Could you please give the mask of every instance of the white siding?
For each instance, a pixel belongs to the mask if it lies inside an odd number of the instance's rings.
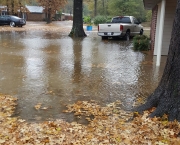
[[[162,55],[167,55],[168,53],[169,47],[171,36],[172,28],[174,19],[175,13],[177,2],[177,0],[166,0],[165,16],[164,27],[163,35],[162,50]]]

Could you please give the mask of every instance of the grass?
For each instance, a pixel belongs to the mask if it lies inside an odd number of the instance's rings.
[[[152,22],[143,22],[140,24],[144,27],[150,27],[151,23]]]
[[[144,35],[148,36],[150,39],[150,30],[144,30]]]

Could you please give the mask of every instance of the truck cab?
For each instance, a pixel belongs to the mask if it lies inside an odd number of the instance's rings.
[[[102,38],[115,37],[130,37],[141,34],[142,36],[143,32],[143,26],[141,24],[135,17],[131,16],[117,16],[112,18],[111,23],[101,24],[98,25],[98,35],[102,37]]]

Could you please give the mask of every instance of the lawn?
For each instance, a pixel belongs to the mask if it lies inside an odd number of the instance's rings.
[[[88,125],[83,125],[76,122],[69,123],[62,120],[48,121],[43,122],[39,123],[29,123],[24,120],[15,117],[11,117],[16,106],[16,98],[8,95],[0,95],[0,144],[5,145],[22,145],[26,144],[45,145],[93,145],[135,145],[176,145],[180,145],[180,125],[177,121],[172,122],[168,122],[166,114],[161,118],[148,118],[149,113],[153,110],[146,111],[142,116],[137,113],[126,113],[118,106],[122,103],[118,101],[107,105],[108,106],[103,107],[99,105],[94,101],[86,102],[88,101],[79,101],[76,103],[67,105],[67,109],[63,112],[70,113],[74,113],[74,115],[81,117],[85,116],[89,123]],[[39,107],[34,109],[41,109]]]

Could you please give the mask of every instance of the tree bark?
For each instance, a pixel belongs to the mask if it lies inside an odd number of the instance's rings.
[[[106,1],[102,0],[103,12],[104,17],[106,15],[105,12],[105,2]]]
[[[98,16],[97,15],[97,0],[94,0],[94,17]]]
[[[158,86],[155,90],[148,98],[146,102],[146,103],[135,109],[136,111],[141,112],[142,112],[153,107],[156,107],[156,109],[150,116],[150,117],[154,117],[155,116],[159,117],[165,114],[167,114],[170,121],[176,120],[180,121],[180,0],[178,0],[177,5],[173,27],[172,31],[171,38],[168,55],[166,64],[163,75],[160,82]]]
[[[51,17],[51,8],[48,8],[47,17],[47,24],[48,24],[52,22]]]
[[[83,28],[83,19],[82,15],[83,7],[83,0],[74,0],[73,11],[73,26],[69,35],[69,36],[74,37],[85,37],[86,35]]]
[[[11,8],[12,6],[11,10],[11,14],[14,15],[14,0],[12,0],[11,3]]]
[[[7,15],[9,15],[9,0],[6,1],[7,11]]]

